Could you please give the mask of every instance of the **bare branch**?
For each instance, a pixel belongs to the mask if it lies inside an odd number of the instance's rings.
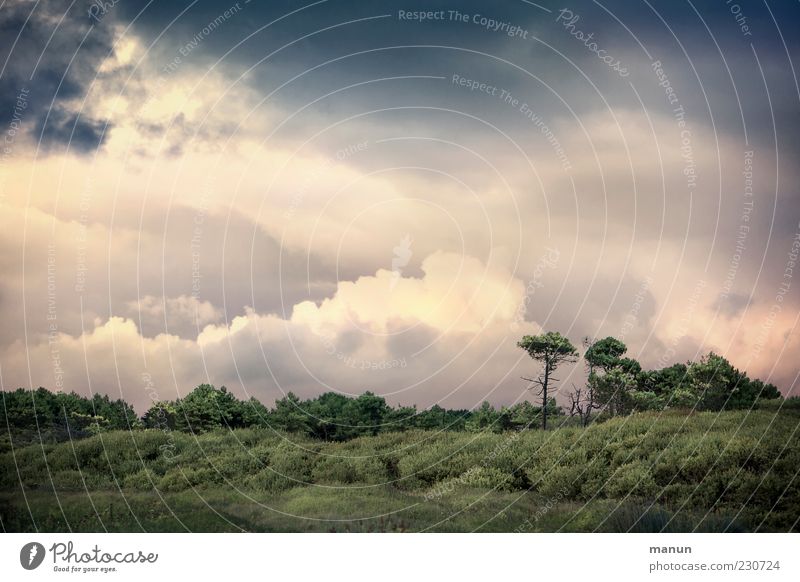
[[[533,384],[537,384],[542,387],[544,387],[544,382],[545,381],[540,378],[534,379],[523,377],[520,378]]]

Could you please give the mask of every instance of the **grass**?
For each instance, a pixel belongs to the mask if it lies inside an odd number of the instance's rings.
[[[642,413],[589,426],[505,434],[413,431],[358,438],[344,443],[322,442],[259,428],[194,435],[156,431],[115,432],[57,445],[30,445],[0,454],[0,520],[5,531],[467,531],[797,531],[800,512],[800,409],[770,409],[716,413]]]

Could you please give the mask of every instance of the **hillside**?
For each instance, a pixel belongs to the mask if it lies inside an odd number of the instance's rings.
[[[636,413],[589,426],[499,433],[413,430],[360,437],[344,442],[332,442],[261,428],[214,431],[196,435],[159,430],[115,431],[61,444],[30,445],[0,454],[0,517],[5,531],[238,531],[773,531],[797,531],[800,512],[800,411],[776,401],[754,411],[686,413],[678,410]]]

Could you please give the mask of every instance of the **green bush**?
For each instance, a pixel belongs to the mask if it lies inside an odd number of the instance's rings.
[[[350,484],[354,483],[365,484],[377,484],[389,482],[386,464],[382,459],[375,456],[351,458],[336,456],[324,456],[317,462],[312,473],[312,479],[313,483],[330,484]]]
[[[629,496],[647,498],[652,498],[657,493],[659,489],[652,476],[649,466],[639,462],[634,462],[623,465],[619,467],[612,473],[607,482],[605,488],[605,492],[606,496],[614,498],[622,498]]]
[[[123,483],[124,487],[139,490],[149,491],[158,486],[161,478],[161,476],[147,469],[142,469],[142,470],[126,477]]]
[[[512,475],[494,467],[478,467],[468,471],[463,475],[459,477],[458,481],[466,486],[477,487],[485,489],[513,490],[513,479]]]

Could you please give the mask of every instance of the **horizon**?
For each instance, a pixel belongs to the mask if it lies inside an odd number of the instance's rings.
[[[481,400],[466,407],[441,407],[441,403],[435,402],[422,408],[415,402],[394,401],[390,399],[385,399],[388,406],[396,408],[412,407],[420,413],[438,406],[446,410],[454,412],[466,411],[471,412],[480,408],[484,403],[488,403],[494,409],[499,410],[517,405],[526,402],[535,406],[541,407],[540,399],[532,390],[533,386],[528,382],[528,386],[523,394],[513,402],[498,402],[487,399]],[[175,399],[155,400],[149,400],[144,410],[132,403],[127,402],[123,396],[118,399],[131,405],[140,418],[150,409],[159,402],[178,400],[187,396],[197,388],[206,384],[213,388],[230,392],[242,402],[247,402],[250,398],[254,398],[259,402],[272,410],[278,401],[286,398],[295,393],[291,391],[282,394],[271,401],[265,401],[253,395],[243,394],[239,395],[229,390],[226,385],[220,385],[201,383],[182,393],[175,396]],[[0,392],[11,392],[17,390],[22,390],[32,392],[43,389],[53,394],[74,394],[91,398],[96,395],[106,395],[115,400],[114,395],[103,392],[84,394],[71,390],[53,390],[44,386],[33,388],[19,387],[12,389],[7,387],[0,389]],[[369,388],[365,388],[360,392],[346,392],[334,389],[309,395],[294,395],[303,400],[307,401],[326,394],[336,394],[351,399],[367,394],[380,395],[375,393]],[[561,408],[565,407],[564,393],[568,388],[560,384],[553,392],[552,397]],[[675,362],[665,367],[670,368],[677,365],[691,365],[692,361]],[[800,398],[795,394],[785,394],[781,393],[782,398]],[[751,377],[746,370],[739,370],[752,381],[760,378]],[[578,362],[583,362],[585,353],[579,355]],[[643,372],[655,371],[642,369]]]

